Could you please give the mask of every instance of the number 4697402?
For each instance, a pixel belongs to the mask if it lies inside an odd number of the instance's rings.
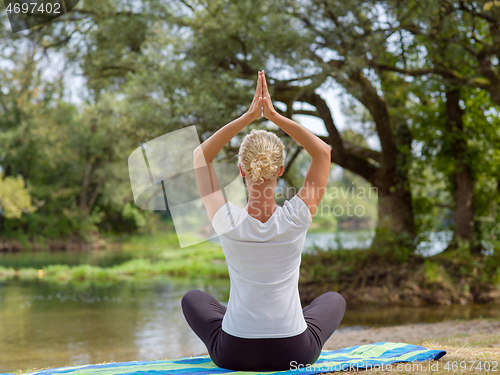
[[[40,13],[51,13],[60,14],[61,3],[57,3],[53,4],[49,2],[43,3],[45,2],[38,3],[34,2],[28,3],[21,3],[23,4],[15,3],[9,3],[6,9],[6,12],[11,13],[27,13],[31,14]]]

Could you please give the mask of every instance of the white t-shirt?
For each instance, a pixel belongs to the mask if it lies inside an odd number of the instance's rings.
[[[229,299],[226,312],[222,322],[222,329],[228,334],[243,338],[272,338],[289,337],[301,334],[307,327],[302,311],[298,289],[299,271],[301,256],[307,230],[312,221],[309,209],[303,200],[296,195],[289,200],[285,201],[282,207],[278,207],[270,218],[264,223],[250,216],[245,209],[234,205],[229,201],[216,212],[212,222],[214,229],[219,236],[226,258],[231,283]]]

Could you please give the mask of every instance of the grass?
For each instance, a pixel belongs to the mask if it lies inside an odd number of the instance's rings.
[[[23,280],[33,280],[42,279],[50,282],[109,281],[117,281],[129,279],[138,279],[161,275],[173,277],[193,278],[228,279],[228,273],[223,251],[219,244],[208,242],[200,243],[183,249],[179,248],[179,244],[175,233],[165,233],[152,237],[134,237],[122,244],[119,259],[125,260],[118,264],[106,267],[89,264],[49,264],[39,268],[31,267],[24,267],[20,268],[0,266],[0,280],[6,280],[16,278]],[[114,250],[107,250],[108,254]]]
[[[444,357],[437,361],[420,362],[421,367],[417,367],[417,364],[408,364],[408,370],[402,367],[401,371],[396,370],[395,373],[400,374],[418,374],[423,375],[432,374],[436,375],[453,374],[489,374],[500,371],[500,335],[490,334],[484,334],[479,337],[470,337],[470,335],[460,335],[437,339],[430,341],[417,341],[412,343],[417,345],[421,345],[431,349],[445,350],[447,354]],[[380,374],[384,371],[365,371],[368,373]],[[496,347],[491,345],[491,342],[496,342]],[[489,371],[484,369],[489,367]]]
[[[409,343],[423,346],[430,349],[444,350],[448,353],[438,361],[429,361],[403,364],[399,364],[400,368],[394,365],[392,372],[398,374],[440,375],[459,374],[476,374],[474,375],[490,374],[500,372],[500,333],[482,333],[473,335],[465,334],[460,334],[434,339],[430,341],[425,340],[410,341]],[[387,373],[387,371],[373,370],[361,371],[371,374],[380,374]],[[485,366],[490,369],[485,371]]]

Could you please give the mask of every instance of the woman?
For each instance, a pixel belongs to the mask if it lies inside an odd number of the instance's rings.
[[[194,162],[200,195],[220,239],[228,265],[231,285],[227,309],[209,294],[199,290],[191,290],[182,298],[182,309],[189,325],[206,346],[211,359],[219,367],[240,371],[272,371],[287,370],[295,366],[313,364],[318,358],[324,344],[341,322],[345,311],[345,300],[337,292],[329,292],[317,298],[305,308],[301,308],[298,287],[300,259],[306,233],[323,195],[328,180],[331,148],[307,129],[277,113],[272,104],[263,70],[258,75],[257,88],[250,108],[244,115],[221,128],[194,151]],[[282,129],[306,150],[312,158],[303,186],[298,193],[281,207],[276,204],[273,194],[277,178],[283,174],[284,145],[275,134],[262,130],[254,130],[246,136],[240,147],[238,167],[246,182],[249,194],[247,208],[240,208],[224,198],[211,164],[218,152],[239,132],[259,116],[263,115]]]

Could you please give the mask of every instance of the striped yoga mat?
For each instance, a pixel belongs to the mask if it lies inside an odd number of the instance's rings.
[[[77,366],[45,370],[29,373],[31,375],[67,374],[72,375],[113,375],[117,374],[124,375],[176,375],[193,374],[200,375],[233,373],[238,374],[269,375],[278,374],[282,375],[303,373],[308,374],[318,374],[341,370],[376,369],[397,370],[399,366],[402,371],[406,368],[402,362],[418,362],[432,360],[437,360],[444,356],[447,352],[439,350],[431,350],[424,347],[402,343],[384,342],[379,342],[371,344],[362,345],[330,351],[324,351],[314,365],[300,368],[292,362],[290,370],[277,372],[240,372],[219,368],[211,360],[208,355],[174,360],[138,361]],[[419,364],[424,370],[429,368],[429,364]],[[418,364],[406,364],[406,367],[411,366],[417,369]]]

